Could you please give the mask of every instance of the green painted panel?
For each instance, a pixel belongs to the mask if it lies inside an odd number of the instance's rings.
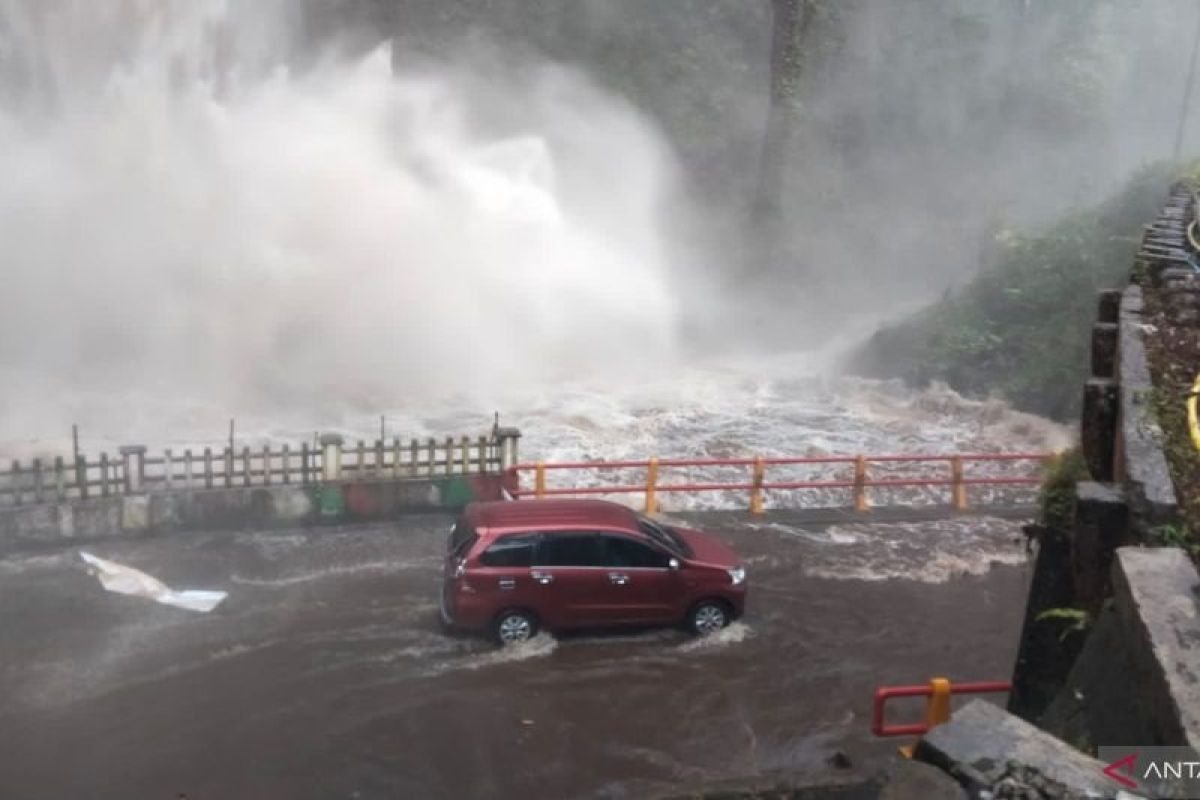
[[[440,491],[442,505],[452,507],[463,506],[474,500],[474,492],[470,480],[465,477],[452,477],[441,482]]]
[[[345,500],[340,486],[319,486],[314,493],[314,501],[321,516],[332,517],[338,517],[343,515],[345,511]]]

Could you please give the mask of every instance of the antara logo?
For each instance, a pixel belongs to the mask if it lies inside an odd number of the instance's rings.
[[[1136,752],[1109,764],[1103,770],[1104,775],[1127,788],[1135,789],[1139,785],[1132,777],[1135,773],[1135,766],[1138,755]]]

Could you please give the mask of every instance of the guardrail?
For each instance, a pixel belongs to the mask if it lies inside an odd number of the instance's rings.
[[[504,428],[485,436],[401,441],[397,438],[347,446],[342,436],[330,433],[294,448],[290,445],[193,450],[166,450],[160,455],[148,455],[144,446],[124,446],[114,458],[102,452],[98,459],[34,459],[23,464],[15,459],[7,470],[0,466],[0,506],[17,506],[159,491],[288,485],[312,485],[343,480],[380,480],[480,474],[500,474],[516,460],[517,430]]]
[[[952,684],[947,678],[935,678],[927,685],[897,686],[883,686],[876,689],[874,697],[872,721],[872,731],[875,736],[882,737],[923,735],[932,728],[951,719],[950,699],[953,694],[1008,693],[1013,686],[1007,682],[981,682]],[[890,698],[928,697],[924,722],[893,725],[885,725],[885,705]]]
[[[756,514],[763,513],[766,493],[775,490],[836,489],[852,490],[854,509],[865,513],[871,506],[869,492],[871,488],[948,487],[950,504],[959,511],[969,508],[967,489],[973,486],[1029,486],[1041,484],[1043,467],[1055,456],[1049,453],[997,453],[991,454],[715,458],[687,458],[518,464],[509,470],[515,490],[511,492],[515,498],[615,494],[644,494],[644,507],[647,514],[658,511],[658,494],[678,492],[745,491],[749,496],[749,511]],[[644,480],[635,483],[594,486],[548,487],[546,478],[549,472],[589,470],[630,470],[645,470]],[[684,483],[661,483],[660,478],[664,468],[743,467],[749,469],[747,479],[730,482],[708,481]],[[798,465],[833,465],[845,467],[845,474],[822,480],[767,481],[767,468]],[[967,465],[979,463],[1008,463],[1031,462],[1038,466],[1037,474],[1019,475],[967,475]],[[871,477],[870,466],[905,464],[944,465],[949,468],[947,473]],[[520,489],[521,473],[533,473],[533,489]]]

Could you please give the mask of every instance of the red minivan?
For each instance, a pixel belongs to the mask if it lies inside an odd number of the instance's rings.
[[[702,532],[660,524],[621,505],[597,500],[557,499],[470,503],[452,528],[445,563],[440,614],[447,626],[492,634],[502,645],[528,640],[542,627],[550,630],[682,624],[698,635],[711,634],[742,614],[746,591],[745,572],[734,552],[718,539]]]

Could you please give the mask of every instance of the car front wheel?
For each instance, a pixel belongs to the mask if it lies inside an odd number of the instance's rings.
[[[719,601],[713,600],[705,600],[694,606],[689,615],[687,625],[690,631],[696,636],[705,636],[716,632],[727,626],[730,621],[730,614],[727,606]]]
[[[502,613],[496,620],[493,631],[495,640],[503,646],[522,643],[531,639],[537,634],[538,627],[537,621],[530,613],[518,610],[511,610]]]

